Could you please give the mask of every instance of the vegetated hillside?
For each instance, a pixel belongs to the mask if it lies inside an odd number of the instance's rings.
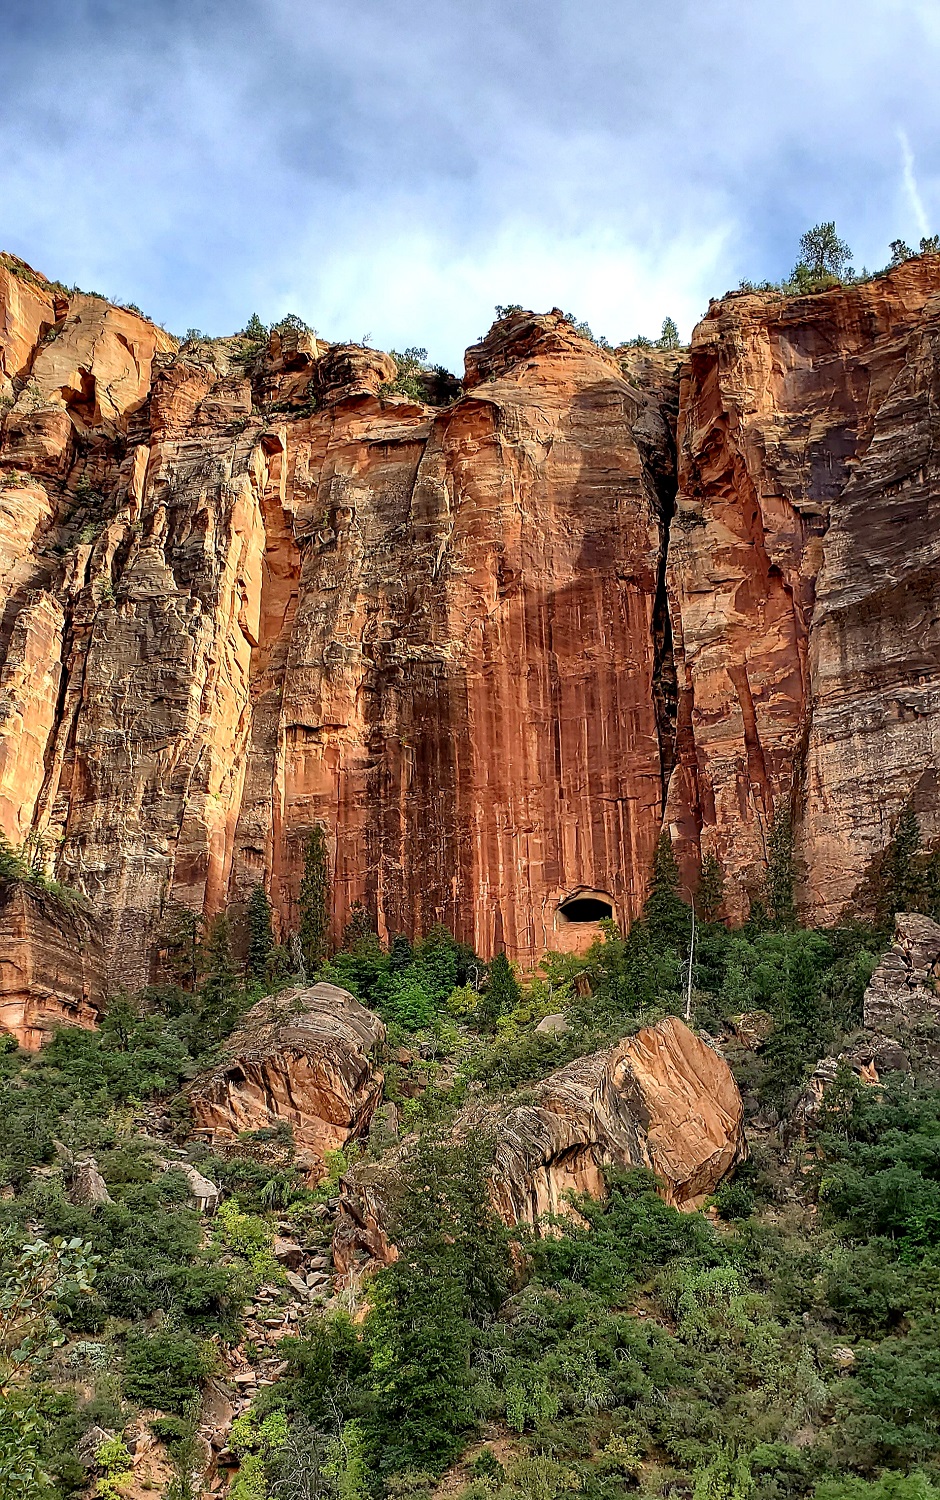
[[[244,1010],[292,978],[262,902],[255,901],[247,964],[235,964],[224,924],[192,950],[176,944],[177,981],[111,1003],[98,1031],[62,1029],[37,1056],[6,1049],[1,1134],[0,1491],[6,1498],[225,1494],[243,1500],[461,1495],[477,1500],[642,1494],[724,1500],[812,1495],[819,1500],[925,1500],[940,1492],[940,1092],[935,1088],[940,1026],[931,966],[940,959],[940,929],[912,918],[920,946],[909,963],[902,945],[878,971],[879,1023],[900,1003],[900,1031],[876,1035],[863,995],[891,934],[894,908],[936,911],[937,858],[920,851],[910,816],[879,862],[879,922],[813,930],[794,922],[792,846],[781,828],[750,920],[736,933],[710,919],[722,896],[714,868],[700,891],[691,978],[691,1022],[727,1053],[744,1095],[751,1157],[718,1189],[709,1212],[680,1213],[664,1203],[649,1172],[610,1170],[604,1201],[588,1201],[541,1238],[496,1219],[486,1183],[493,1138],[458,1122],[500,1100],[524,1101],[553,1068],[686,1007],[692,923],[668,840],[659,844],[645,916],[625,938],[611,925],[585,957],[550,955],[541,974],[523,985],[503,957],[485,965],[442,930],[384,947],[360,915],[315,977],[347,988],[385,1019],[384,1095],[368,1134],[327,1159],[328,1176],[317,1185],[286,1124],[211,1142],[194,1135],[185,1085],[219,1056]],[[339,1285],[329,1251],[340,1176],[391,1165],[396,1185],[387,1228],[400,1253],[394,1263]]]

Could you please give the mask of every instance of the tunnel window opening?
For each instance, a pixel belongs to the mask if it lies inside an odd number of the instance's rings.
[[[572,897],[559,908],[561,914],[566,921],[576,923],[592,923],[613,919],[613,908],[610,902],[593,895]]]

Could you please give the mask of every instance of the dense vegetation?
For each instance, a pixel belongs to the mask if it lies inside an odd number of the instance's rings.
[[[347,987],[386,1018],[394,1057],[404,1042],[412,1065],[389,1059],[386,1086],[408,1126],[392,1225],[401,1256],[369,1284],[365,1307],[353,1297],[314,1312],[281,1345],[284,1367],[233,1426],[234,1500],[352,1500],[429,1494],[446,1468],[465,1500],[548,1500],[573,1493],[604,1500],[628,1490],[706,1500],[936,1500],[940,1487],[940,1091],[906,1074],[875,1090],[840,1070],[812,1140],[784,1146],[786,1120],[807,1073],[821,1055],[841,1049],[860,1024],[862,995],[896,908],[921,909],[936,901],[936,856],[920,847],[916,819],[908,811],[870,879],[879,921],[820,931],[796,923],[789,825],[782,812],[770,832],[768,870],[746,926],[733,932],[714,918],[722,899],[720,867],[707,860],[696,896],[696,941],[689,975],[692,922],[668,840],[658,846],[645,916],[624,936],[611,924],[584,959],[549,955],[539,976],[523,984],[503,955],[486,965],[442,929],[384,946],[357,909],[340,950],[326,957],[324,915],[331,898],[321,843],[309,841],[298,939],[279,949],[264,892],[203,930],[185,911],[169,912],[163,943],[164,983],[140,996],[115,1000],[98,1033],[64,1030],[36,1057],[7,1048],[0,1058],[5,1106],[0,1119],[0,1495],[66,1500],[89,1482],[76,1449],[92,1423],[114,1434],[97,1456],[97,1494],[118,1496],[131,1461],[121,1433],[141,1409],[175,1465],[167,1496],[190,1496],[199,1391],[233,1344],[244,1346],[243,1308],[261,1288],[284,1289],[270,1243],[285,1220],[303,1240],[329,1237],[322,1207],[336,1180],[312,1192],[293,1165],[291,1139],[243,1139],[238,1151],[217,1157],[189,1139],[179,1088],[215,1055],[245,1009],[264,993],[313,973]],[[451,1132],[467,1094],[521,1091],[562,1063],[690,1003],[692,1023],[723,1042],[747,1099],[752,1157],[717,1194],[713,1214],[681,1214],[662,1203],[648,1174],[611,1172],[605,1202],[586,1202],[548,1238],[509,1237],[490,1210],[485,1182],[491,1142]],[[189,1161],[224,1187],[226,1198],[213,1221],[199,1217],[177,1164]],[[69,1188],[86,1154],[93,1153],[112,1201],[78,1205]],[[770,1036],[756,1053],[737,1041],[737,1018],[760,1011]],[[536,1032],[538,1019],[562,1009],[569,1025],[562,1034]]]

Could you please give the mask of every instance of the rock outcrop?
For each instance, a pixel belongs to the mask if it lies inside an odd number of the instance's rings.
[[[571,1062],[536,1087],[534,1099],[501,1116],[479,1119],[474,1112],[458,1123],[458,1130],[486,1129],[496,1138],[490,1188],[494,1208],[507,1225],[537,1225],[547,1217],[570,1212],[572,1195],[603,1196],[605,1168],[646,1167],[656,1174],[663,1199],[682,1210],[697,1209],[746,1154],[741,1097],[726,1061],[676,1018],[668,1018],[607,1049]],[[389,1205],[395,1182],[395,1159],[388,1163],[366,1163],[351,1170],[343,1180],[333,1245],[334,1263],[347,1276],[361,1261],[385,1263],[394,1255],[389,1228]]]
[[[538,1087],[534,1101],[517,1107],[499,1126],[493,1177],[493,1200],[504,1222],[537,1224],[543,1217],[563,1211],[566,1197],[572,1193],[598,1196],[603,1190],[603,1167],[647,1167],[657,1175],[664,1199],[678,1208],[697,1208],[745,1154],[742,1100],[725,1059],[675,1018],[669,1018],[606,1050],[578,1059],[562,1068]]]
[[[726,913],[740,917],[763,867],[768,823],[781,800],[793,804],[805,910],[827,920],[845,909],[909,797],[927,837],[940,833],[936,474],[940,256],[920,256],[870,281],[805,297],[739,292],[712,304],[685,352],[601,348],[558,313],[511,312],[468,352],[462,393],[438,380],[440,408],[396,392],[394,360],[364,346],[330,345],[288,322],[260,346],[244,337],[177,343],[136,311],[69,292],[7,256],[0,270],[0,828],[13,842],[40,831],[56,851],[56,876],[91,898],[127,987],[149,982],[169,902],[210,915],[265,883],[281,936],[296,928],[304,843],[317,823],[328,830],[337,938],[358,901],[385,937],[444,924],[487,957],[501,949],[527,967],[548,947],[583,950],[605,914],[627,923],[642,906],[651,853],[665,824],[693,883],[702,853],[716,853],[726,870]]]
[[[22,882],[0,882],[0,1031],[13,1035],[20,1046],[33,1051],[51,1036],[58,1025],[72,1025],[89,1028],[96,1026],[104,1001],[104,954],[96,922],[76,905],[65,904],[39,889]]]
[[[901,913],[896,916],[894,942],[878,965],[865,992],[863,1003],[863,1020],[866,1027],[876,1032],[895,1037],[908,1036],[926,1027],[940,1033],[940,925],[920,914]]]
[[[678,430],[679,491],[670,535],[668,581],[679,693],[678,762],[670,783],[667,820],[696,863],[699,848],[717,855],[726,869],[728,910],[740,915],[765,856],[766,833],[776,803],[792,801],[807,884],[802,898],[813,914],[831,920],[847,907],[873,856],[886,845],[903,802],[913,795],[927,833],[940,832],[936,795],[940,678],[935,602],[940,568],[933,462],[935,352],[940,332],[940,257],[923,257],[871,282],[805,297],[737,293],[713,304],[695,331],[683,373]]]
[[[291,988],[256,1003],[227,1042],[225,1060],[193,1081],[187,1090],[195,1133],[216,1144],[234,1141],[242,1133],[289,1126],[297,1149],[296,1160],[315,1182],[323,1175],[325,1154],[366,1132],[382,1092],[383,1076],[375,1064],[375,1053],[386,1037],[382,1022],[344,990],[322,982],[308,988]]]

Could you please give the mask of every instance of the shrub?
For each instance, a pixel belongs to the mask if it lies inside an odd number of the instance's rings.
[[[185,1332],[167,1330],[155,1333],[131,1332],[126,1340],[123,1375],[123,1385],[126,1396],[139,1405],[181,1415],[214,1367],[214,1355],[211,1345]]]

